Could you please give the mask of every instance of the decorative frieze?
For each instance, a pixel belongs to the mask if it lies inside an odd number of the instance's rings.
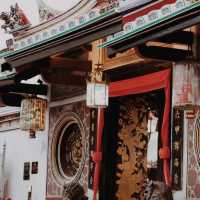
[[[198,1],[186,0],[176,0],[175,2],[168,4],[164,4],[161,8],[157,9],[153,8],[146,14],[140,15],[138,13],[138,16],[135,14],[137,17],[133,20],[126,23],[125,23],[122,31],[115,34],[107,37],[107,41],[101,45],[99,46],[102,47],[106,47],[115,42],[120,40],[124,38],[145,30],[170,19],[177,16],[178,15],[200,6],[200,2],[197,0]],[[120,6],[118,9],[120,10]]]
[[[14,51],[20,50],[31,47],[34,45],[38,45],[48,40],[52,40],[65,34],[69,34],[74,31],[83,27],[89,24],[99,20],[109,14],[109,10],[108,12],[101,12],[101,10],[97,8],[94,8],[87,13],[82,15],[75,18],[71,18],[52,26],[48,27],[47,28],[30,35],[21,39],[14,41]]]

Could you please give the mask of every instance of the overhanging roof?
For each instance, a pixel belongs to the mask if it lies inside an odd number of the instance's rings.
[[[190,4],[185,4],[180,8],[176,10],[174,8],[170,14],[165,16],[158,14],[156,19],[151,21],[147,21],[142,25],[138,27],[135,27],[126,31],[123,31],[115,35],[110,39],[98,47],[103,48],[109,47],[109,53],[111,54],[129,49],[144,43],[148,41],[157,39],[164,36],[176,31],[187,28],[200,23],[200,0],[193,3],[190,0]],[[168,4],[171,6],[181,2],[187,2],[183,0],[181,1],[179,0],[172,4]],[[139,17],[147,20],[148,14]],[[124,17],[124,21],[126,21],[126,18],[131,18],[130,15]],[[140,18],[138,18],[131,22],[132,24],[136,23],[134,22]],[[159,10],[155,10],[155,12],[159,12]],[[135,15],[134,11],[131,15]],[[130,25],[130,21],[128,22]]]
[[[6,61],[14,67],[17,67],[22,65],[28,63],[50,56],[59,53],[63,52],[81,45],[86,44],[99,39],[113,33],[120,31],[122,28],[122,16],[114,9],[104,13],[97,17],[89,21],[64,32],[60,34],[32,45],[23,48],[18,50],[8,52],[1,55],[0,56],[5,58]]]

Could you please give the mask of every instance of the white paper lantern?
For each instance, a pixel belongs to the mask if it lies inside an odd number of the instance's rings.
[[[96,108],[101,107],[107,107],[108,105],[109,94],[108,93],[108,85],[104,82],[88,82],[87,85],[87,90],[86,103],[88,107]]]

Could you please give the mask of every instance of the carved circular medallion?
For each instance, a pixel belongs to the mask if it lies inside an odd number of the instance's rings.
[[[197,161],[200,167],[200,113],[198,113],[198,114],[195,125],[194,134],[194,140],[195,152],[197,160]]]
[[[85,162],[86,151],[86,147],[85,130],[83,125],[81,121],[78,116],[74,113],[67,113],[60,118],[56,124],[54,131],[54,135],[52,141],[51,147],[52,153],[51,152],[52,160],[51,158],[52,164],[52,171],[57,182],[63,185],[70,184],[74,184],[78,182],[82,173]]]
[[[60,136],[57,151],[57,156],[59,168],[60,173],[64,176],[71,177],[75,175],[76,175],[80,165],[82,156],[82,137],[80,128],[79,128],[77,123],[73,122],[70,122],[66,124],[66,125]]]

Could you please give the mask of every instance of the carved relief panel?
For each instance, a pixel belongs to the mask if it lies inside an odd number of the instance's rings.
[[[104,137],[104,144],[103,148],[104,150],[103,163],[102,190],[101,200],[109,199],[118,200],[142,200],[146,199],[145,189],[147,184],[147,179],[152,178],[152,174],[153,174],[155,182],[161,174],[160,167],[160,162],[158,158],[159,138],[160,126],[162,119],[162,112],[163,108],[161,91],[158,92],[121,97],[111,100],[110,105],[105,118],[106,121]],[[155,161],[153,164],[148,161]],[[154,124],[153,118],[155,119],[156,123]],[[151,141],[152,134],[154,138]],[[151,177],[148,174],[151,173]]]

